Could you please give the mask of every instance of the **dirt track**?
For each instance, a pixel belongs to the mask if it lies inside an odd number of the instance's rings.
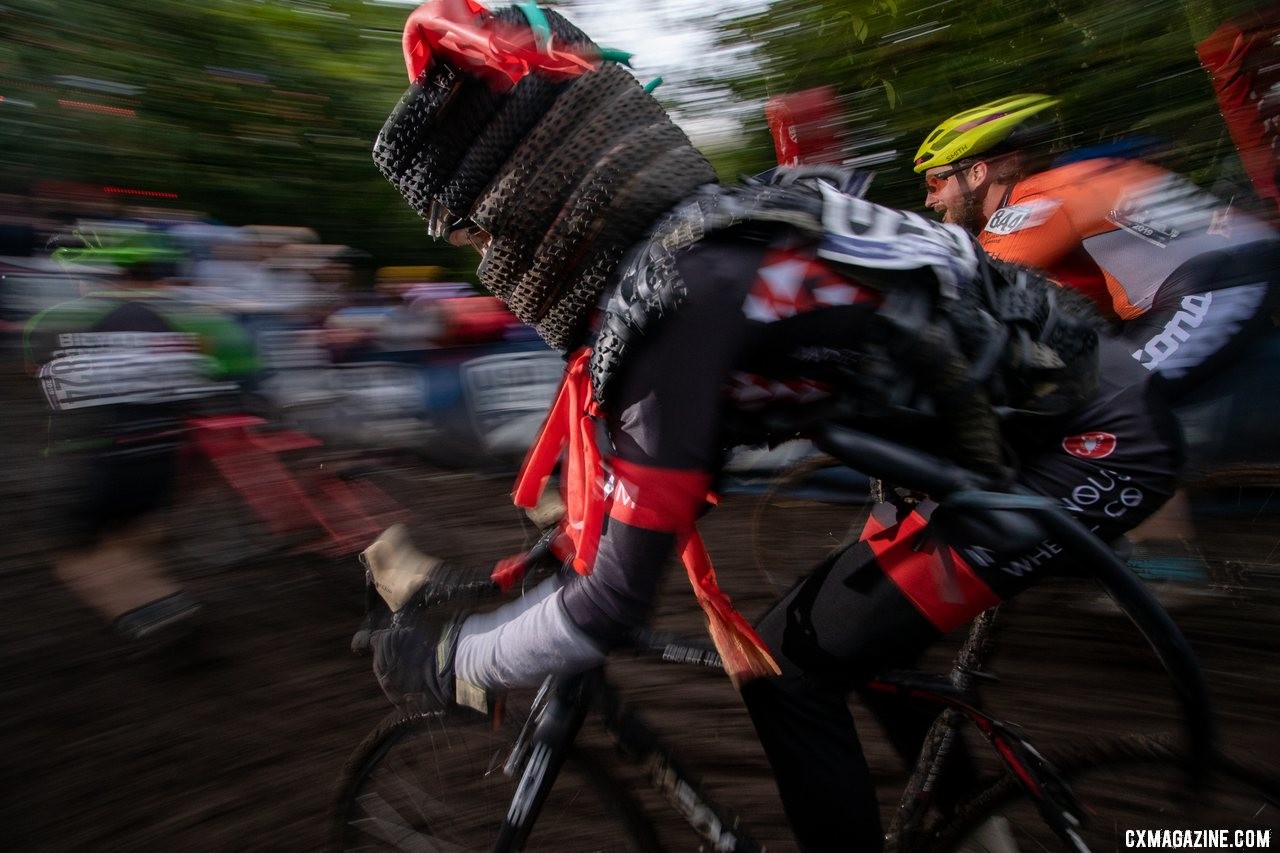
[[[348,639],[362,612],[362,576],[354,562],[259,554],[218,569],[185,564],[176,571],[205,606],[204,662],[175,672],[126,658],[89,612],[53,581],[46,556],[58,533],[49,525],[44,487],[28,436],[32,412],[5,394],[8,408],[1,458],[6,474],[0,490],[7,530],[0,552],[0,637],[4,720],[0,847],[7,850],[308,851],[321,847],[330,788],[350,750],[387,710],[364,661],[349,654]],[[1118,616],[1066,604],[1091,598],[1091,591],[1059,584],[1034,590],[1009,609],[995,670],[1005,679],[990,692],[990,704],[1044,741],[1100,729],[1159,729],[1174,724],[1169,691],[1155,661],[1135,631]],[[1275,631],[1280,577],[1253,575],[1254,590],[1214,596],[1178,616],[1203,662],[1218,703],[1225,740],[1235,749],[1269,759],[1280,753],[1276,708],[1280,706],[1280,639]],[[721,677],[684,679],[681,671],[628,662],[617,669],[654,720],[684,743],[686,754],[779,850],[790,847],[769,777],[732,691]],[[494,558],[519,548],[527,534],[506,498],[507,480],[428,470],[402,461],[374,476],[377,482],[412,508],[418,542],[448,557]],[[750,559],[750,498],[732,497],[708,518],[704,529],[723,584],[746,614],[757,613],[769,600]],[[1213,544],[1227,551],[1265,554],[1280,537],[1275,515],[1220,523]],[[671,571],[658,622],[676,630],[697,627],[696,610],[680,572]],[[886,803],[899,770],[874,730],[866,726],[863,737],[886,786]],[[198,515],[192,539],[214,549],[226,543],[225,524],[212,509]],[[839,513],[823,515],[810,508],[804,516],[838,526]]]

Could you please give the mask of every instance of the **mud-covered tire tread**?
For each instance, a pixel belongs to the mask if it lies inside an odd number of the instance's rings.
[[[384,124],[374,145],[373,158],[377,167],[419,213],[424,213],[429,200],[418,185],[413,170],[415,158],[421,150],[434,118],[457,92],[463,82],[457,71],[444,63],[439,63],[421,74],[402,96]]]
[[[569,347],[579,338],[590,309],[613,279],[619,263],[628,250],[645,235],[658,219],[700,185],[714,181],[716,177],[713,167],[695,148],[686,145],[675,149],[667,156],[653,160],[617,193],[599,234],[573,279],[550,293],[550,299],[534,309],[538,328],[543,337],[555,346]]]
[[[441,188],[437,197],[440,203],[459,218],[465,218],[470,209],[518,144],[566,87],[566,83],[532,73],[520,82],[473,141],[448,180]]]
[[[559,146],[531,177],[528,188],[510,213],[504,233],[494,238],[493,245],[486,254],[484,279],[491,282],[525,280],[519,289],[521,305],[537,306],[543,304],[546,291],[530,291],[527,273],[540,247],[547,245],[545,235],[565,207],[564,198],[577,198],[574,189],[594,168],[602,153],[617,136],[619,129],[666,119],[660,106],[637,84],[621,91],[600,108],[572,137]],[[638,169],[644,161],[639,160],[631,164],[632,169]]]
[[[527,271],[535,253],[562,207],[565,199],[588,173],[604,151],[623,130],[667,118],[661,106],[637,84],[619,92],[600,107],[572,136],[557,147],[535,171],[525,192],[510,213],[504,234],[510,236],[497,244],[512,256],[503,265],[521,275]]]
[[[457,218],[464,218],[496,173],[509,158],[517,145],[547,111],[568,85],[566,81],[553,80],[535,71],[517,83],[499,107],[490,114],[483,128],[470,140],[470,144],[436,194],[437,201]],[[594,50],[594,45],[587,35],[553,10],[547,8],[544,12],[556,43],[572,48],[585,46]],[[496,11],[495,17],[506,23],[523,23],[525,19],[518,9],[511,7]]]
[[[583,177],[559,210],[535,252],[529,271],[527,282],[531,291],[541,295],[537,304],[539,308],[546,296],[576,274],[614,212],[611,202],[629,178],[641,172],[651,163],[667,156],[669,152],[689,142],[684,133],[664,116],[662,120],[633,130],[618,141],[595,162],[591,171]]]
[[[474,140],[503,102],[506,96],[495,93],[484,81],[467,77],[451,99],[443,108],[441,117],[424,135],[421,147],[410,168],[419,191],[426,196],[435,197],[450,177]]]
[[[599,104],[637,82],[626,69],[615,64],[607,63],[598,71],[585,74],[574,80],[518,145],[476,202],[471,214],[472,221],[491,234],[500,235],[505,234],[507,221],[521,201],[548,155],[573,136],[578,128],[592,115]]]
[[[374,163],[422,217],[430,219],[431,204],[452,182],[465,157],[509,97],[480,79],[440,61],[422,72],[391,113],[374,146]],[[554,38],[569,45],[591,45],[589,37],[554,11],[544,10]],[[489,167],[482,177],[472,177],[468,189],[472,201],[481,188],[470,185],[488,181],[515,144],[514,139],[507,144],[500,160]],[[494,19],[503,24],[525,24],[525,17],[516,7],[506,7],[494,13]],[[462,197],[455,186],[446,207],[451,211],[459,210]],[[550,100],[529,105],[545,112]],[[474,162],[469,174],[476,175]]]

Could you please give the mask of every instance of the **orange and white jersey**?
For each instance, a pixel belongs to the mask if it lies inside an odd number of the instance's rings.
[[[1264,223],[1227,205],[1179,175],[1136,160],[1096,159],[1067,164],[1026,178],[1014,187],[1005,206],[991,216],[978,241],[995,258],[1039,269],[1063,285],[1080,290],[1095,300],[1104,311],[1126,321],[1149,311],[1160,285],[1183,263],[1202,254],[1276,236]]]

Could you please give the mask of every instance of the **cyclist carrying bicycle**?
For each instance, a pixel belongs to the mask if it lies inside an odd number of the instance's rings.
[[[375,143],[375,161],[437,236],[481,251],[480,280],[569,358],[561,392],[515,486],[516,503],[532,507],[560,461],[566,570],[516,601],[486,613],[446,615],[414,603],[409,589],[381,589],[390,606],[371,632],[375,676],[392,702],[426,708],[453,704],[461,693],[537,685],[547,673],[568,674],[596,666],[649,615],[668,556],[680,554],[731,676],[738,684],[774,770],[787,814],[805,849],[877,849],[883,844],[875,794],[845,697],[877,669],[906,665],[935,639],[1065,566],[1063,551],[1045,534],[1001,529],[997,519],[933,518],[929,502],[880,507],[866,538],[820,565],[752,628],[720,590],[696,529],[728,447],[792,438],[798,422],[837,418],[943,455],[1005,483],[1055,498],[1105,540],[1116,538],[1169,498],[1179,462],[1174,423],[1126,348],[1099,336],[1089,301],[987,257],[961,228],[868,203],[847,190],[855,184],[849,172],[780,170],[772,180],[725,186],[639,82],[562,17],[527,6],[491,12],[472,2],[436,0],[411,14],[403,40],[411,85]],[[878,703],[897,747],[913,758],[929,721]],[[365,552],[372,564],[397,544],[390,535]],[[416,566],[419,578],[448,568],[429,560]]]
[[[1105,315],[1122,323],[1121,337],[1132,345],[1132,357],[1155,375],[1164,392],[1176,403],[1239,357],[1273,325],[1271,314],[1280,302],[1280,235],[1260,220],[1214,197],[1180,176],[1134,158],[1090,157],[1053,166],[1049,149],[1057,128],[1048,116],[1059,101],[1043,94],[1018,94],[965,110],[945,120],[925,138],[914,159],[914,171],[924,174],[927,186],[926,205],[977,235],[981,245],[992,257],[1040,270],[1060,284],[1093,297]]]

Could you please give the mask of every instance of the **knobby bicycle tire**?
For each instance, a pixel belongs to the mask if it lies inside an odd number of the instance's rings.
[[[439,712],[389,715],[365,738],[347,762],[332,805],[331,850],[346,851],[489,851],[510,805],[517,781],[503,774],[502,765],[515,738],[518,714],[496,730],[489,718],[463,708]],[[524,849],[531,851],[650,851],[658,848],[652,828],[642,810],[598,762],[575,746],[560,772]]]
[[[1090,815],[1078,833],[1091,852],[1125,850],[1133,845],[1129,830],[1226,830],[1232,842],[1236,831],[1273,831],[1280,828],[1280,780],[1273,772],[1225,758],[1201,790],[1190,790],[1184,754],[1172,745],[1173,737],[1135,735],[1094,743],[1070,752],[1048,757]],[[994,818],[1003,818],[1016,847],[999,849],[1040,850],[1072,849],[1052,832],[1032,801],[1010,774],[1005,776],[958,808],[953,818],[937,832],[932,849],[940,851],[977,851],[992,849],[978,842],[975,835]]]

